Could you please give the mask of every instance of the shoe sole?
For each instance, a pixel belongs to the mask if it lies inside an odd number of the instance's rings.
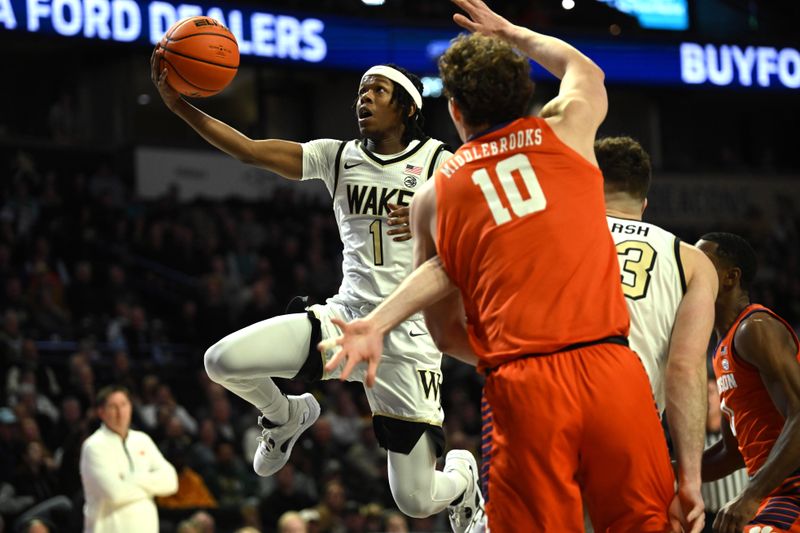
[[[286,463],[291,455],[293,447],[301,435],[311,426],[315,423],[321,413],[321,409],[318,402],[313,397],[310,393],[305,393],[309,396],[303,395],[300,396],[309,408],[309,415],[304,424],[301,424],[298,430],[293,437],[289,440],[285,454],[286,460],[280,467],[271,472],[266,474],[262,474],[256,470],[254,463],[254,469],[259,476],[264,477],[268,477],[278,472]]]

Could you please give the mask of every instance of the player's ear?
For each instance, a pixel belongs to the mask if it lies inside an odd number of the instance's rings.
[[[728,267],[724,272],[722,277],[722,281],[724,285],[728,288],[734,288],[740,286],[742,276],[742,272],[740,268],[736,267]]]
[[[450,97],[448,100],[448,109],[451,116],[454,121],[461,122],[463,116],[459,107],[454,98]]]
[[[643,200],[641,214],[643,215],[648,206],[648,199],[646,198]]]
[[[417,113],[417,109],[416,104],[412,103],[410,106],[408,114],[408,117],[412,117]]]

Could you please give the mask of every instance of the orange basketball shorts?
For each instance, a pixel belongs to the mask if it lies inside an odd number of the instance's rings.
[[[744,533],[800,533],[800,475],[796,471],[793,475],[786,479],[784,483],[762,502],[754,519],[744,529]]]
[[[670,531],[667,510],[674,493],[674,479],[666,444],[645,370],[636,355],[625,346],[604,343],[544,356],[533,356],[509,362],[491,371],[486,379],[484,415],[489,417],[483,432],[485,487],[490,531],[494,533],[529,531],[583,531],[582,492],[596,532],[641,533]]]

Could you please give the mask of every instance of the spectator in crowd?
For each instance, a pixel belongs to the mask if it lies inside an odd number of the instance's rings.
[[[217,507],[217,502],[202,477],[186,463],[187,444],[175,441],[169,441],[160,447],[165,457],[177,471],[178,479],[178,490],[174,494],[156,498],[158,507],[168,509],[213,509]]]
[[[54,443],[53,439],[58,438],[54,434],[55,427],[59,418],[59,414],[58,410],[47,395],[39,394],[34,383],[34,377],[32,373],[26,372],[23,376],[26,381],[20,384],[17,390],[16,398],[14,398],[16,404],[23,407],[28,416],[35,420],[41,432],[43,439],[47,444],[52,446]]]
[[[149,422],[175,417],[178,421],[185,432],[194,436],[197,432],[197,422],[182,405],[178,404],[169,385],[163,383],[158,385],[155,396],[155,403],[141,408],[141,413]],[[153,427],[158,424],[147,424]],[[159,427],[163,430],[163,425]]]
[[[227,395],[218,397],[212,399],[211,408],[211,417],[214,422],[218,434],[224,439],[229,442],[236,442],[240,440],[236,432],[232,419],[231,405],[229,397]]]
[[[371,422],[364,419],[354,418],[359,424],[359,428],[354,431],[358,438],[348,449],[343,458],[345,468],[352,473],[351,477],[352,481],[348,487],[350,493],[358,496],[358,501],[376,501],[387,502],[391,501],[391,496],[386,493],[388,474],[385,467],[386,451],[378,445]]]
[[[22,533],[49,533],[53,530],[51,525],[46,521],[40,518],[34,518],[30,520],[23,523],[18,527],[16,529]]]
[[[385,518],[384,520],[386,533],[408,533],[409,529],[408,522],[404,515],[395,511],[390,511],[385,514]]]
[[[132,396],[136,397],[139,389],[137,377],[132,365],[131,360],[128,354],[125,350],[115,350],[112,355],[112,360],[111,367],[108,372],[107,377],[104,381],[118,384],[123,386],[131,392]]]
[[[231,442],[227,441],[218,441],[216,448],[216,463],[205,473],[204,478],[209,480],[209,488],[217,501],[221,512],[227,516],[228,522],[235,516],[239,516],[246,499],[255,493],[256,481],[237,454]]]
[[[215,426],[212,420],[208,418],[204,418],[200,422],[199,426],[198,437],[193,443],[188,451],[189,457],[189,465],[194,469],[201,472],[207,470],[215,461],[215,450],[218,437]]]
[[[287,511],[280,516],[277,523],[278,526],[277,533],[307,533],[307,526],[305,521],[299,513],[294,511]]]
[[[45,455],[46,451],[40,442],[30,441],[26,446],[21,463],[17,468],[12,483],[20,495],[32,496],[37,503],[58,495],[58,483],[55,466]]]
[[[19,322],[17,313],[13,310],[8,309],[4,312],[2,326],[0,330],[0,363],[4,370],[13,364],[17,364],[21,361],[22,349],[24,339],[20,330]]]
[[[17,417],[14,411],[5,405],[0,408],[0,482],[9,480],[18,461],[22,454],[23,442],[20,437]]]
[[[81,410],[80,402],[73,396],[65,396],[61,402],[61,415],[55,432],[59,437],[59,442],[55,450],[55,457],[58,470],[59,489],[61,493],[72,499],[77,499],[82,489],[79,470],[81,444],[89,436],[88,422]]]
[[[3,304],[3,308],[6,312],[13,311],[16,315],[17,328],[21,329],[28,327],[31,316],[31,304],[28,294],[24,292],[23,283],[19,275],[12,271],[8,276],[4,285],[5,291]]]
[[[16,395],[21,382],[23,372],[31,372],[38,390],[49,399],[58,398],[61,394],[61,388],[53,367],[41,362],[38,348],[33,339],[27,338],[22,341],[20,353],[20,359],[13,364],[6,375],[6,392],[9,397]]]
[[[347,500],[346,490],[343,484],[337,480],[331,480],[325,485],[322,502],[316,507],[319,514],[320,530],[333,533],[346,532],[345,519]]]
[[[46,524],[58,523],[67,525],[72,507],[71,501],[62,495],[58,494],[58,482],[55,476],[54,464],[45,457],[45,450],[39,442],[31,441],[27,446],[21,465],[17,468],[15,479],[11,482],[18,495],[22,497],[28,496],[35,505],[29,507],[14,521],[14,530],[24,530],[28,525],[38,520]]]
[[[176,533],[214,533],[216,530],[214,518],[208,513],[204,511],[197,511],[188,518],[179,523],[176,530]]]
[[[128,391],[124,388],[111,386],[100,390],[97,400],[97,413],[102,423],[101,427],[84,442],[81,454],[80,469],[86,500],[84,511],[86,531],[92,533],[135,531],[145,533],[157,533],[159,521],[153,497],[174,494],[179,487],[175,468],[169,464],[148,435],[130,428],[132,407]]]
[[[290,511],[297,511],[314,505],[314,499],[296,483],[295,470],[293,463],[288,463],[285,467],[275,474],[276,486],[273,492],[261,501],[259,508],[261,517],[261,522],[268,527],[272,524],[279,523],[279,517]]]
[[[30,495],[22,495],[18,494],[15,488],[12,484],[0,480],[0,518],[4,518],[11,522],[25,510],[33,506],[36,502],[35,496]],[[3,523],[3,520],[0,520],[0,527]],[[3,530],[1,526],[0,530]]]

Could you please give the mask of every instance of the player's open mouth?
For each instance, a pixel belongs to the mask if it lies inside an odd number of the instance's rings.
[[[360,122],[367,119],[372,117],[373,115],[372,111],[367,108],[368,107],[363,106],[358,109],[358,116],[359,122]]]

